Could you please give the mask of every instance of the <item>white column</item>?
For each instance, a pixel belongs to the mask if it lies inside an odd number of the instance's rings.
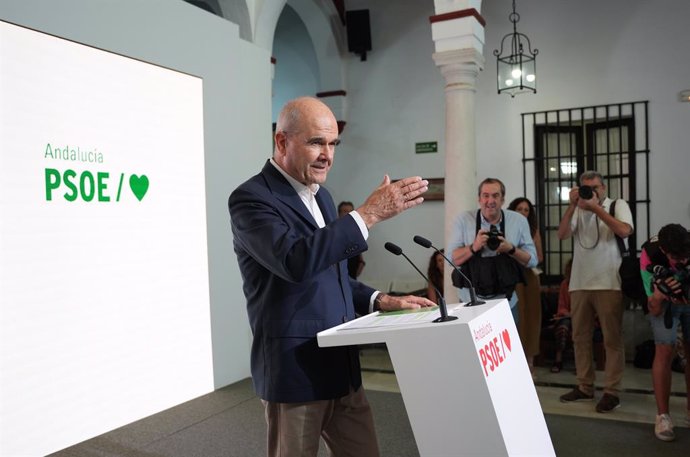
[[[453,220],[461,211],[477,208],[477,191],[475,129],[475,87],[476,79],[484,64],[483,49],[483,20],[476,9],[470,8],[463,10],[450,12],[446,10],[431,18],[433,37],[436,51],[433,56],[435,62],[445,79],[446,128],[445,139],[445,200],[444,204],[445,228],[445,244],[448,245]],[[448,301],[452,303],[457,299],[450,280],[450,270],[446,269],[444,288]],[[450,257],[452,253],[448,252],[446,256]]]

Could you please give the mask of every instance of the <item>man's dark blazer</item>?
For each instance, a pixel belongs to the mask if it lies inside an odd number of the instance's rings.
[[[271,163],[267,162],[262,171],[238,187],[228,199],[235,250],[243,280],[243,290],[246,297],[248,316],[253,335],[251,369],[255,390],[262,399],[275,402],[302,402],[338,398],[361,386],[361,376],[357,349],[353,347],[318,348],[316,337],[318,332],[355,318],[355,308],[359,314],[367,314],[373,289],[349,278],[346,259],[367,249],[367,245],[355,220],[350,216],[337,218],[332,196],[321,186],[315,197],[326,223],[324,229],[319,227],[292,186]]]

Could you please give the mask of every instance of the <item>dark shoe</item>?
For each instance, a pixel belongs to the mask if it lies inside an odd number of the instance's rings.
[[[565,403],[570,402],[588,401],[592,401],[595,395],[588,395],[580,390],[576,387],[571,391],[565,394],[560,397],[560,401]]]
[[[553,373],[557,373],[561,372],[562,368],[562,362],[554,362],[550,370]]]
[[[620,407],[620,401],[618,397],[609,393],[605,393],[598,403],[596,407],[596,411],[600,413],[606,413],[611,412],[619,407]]]

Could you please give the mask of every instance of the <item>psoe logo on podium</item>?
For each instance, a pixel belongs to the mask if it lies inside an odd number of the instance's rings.
[[[490,322],[482,325],[473,331],[474,335],[475,344],[478,349],[478,356],[482,366],[484,374],[487,378],[501,368],[504,364],[512,355],[512,340],[509,328],[502,328],[496,331]]]

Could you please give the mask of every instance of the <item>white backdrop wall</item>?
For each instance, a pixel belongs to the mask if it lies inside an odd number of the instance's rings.
[[[678,91],[690,88],[690,68],[685,47],[690,38],[690,31],[683,21],[690,12],[690,3],[683,0],[664,0],[657,2],[617,0],[550,1],[526,0],[518,1],[519,31],[526,33],[540,52],[537,60],[538,94],[511,97],[496,94],[494,49],[512,28],[508,18],[511,2],[491,0],[483,1],[481,15],[486,19],[485,70],[478,76],[476,102],[477,178],[492,176],[502,179],[507,185],[507,202],[522,194],[521,113],[601,104],[649,100],[650,170],[652,233],[671,221],[690,227],[690,191],[687,128],[690,123],[690,103],[677,102]],[[433,47],[428,17],[434,14],[432,1],[399,0],[393,5],[388,2],[349,0],[348,9],[369,8],[373,49],[365,63],[351,55],[348,64],[348,94],[349,118],[328,184],[337,198],[361,202],[386,171],[395,177],[419,174],[429,177],[444,176],[444,82],[432,59]],[[395,259],[382,248],[386,240],[398,243],[420,265],[425,265],[429,254],[410,241],[415,233],[425,234],[441,246],[443,209],[439,202],[428,202],[396,219],[383,223],[371,232],[363,281],[415,276],[403,259]],[[439,140],[439,153],[414,155],[414,142]]]
[[[234,253],[227,209],[227,199],[232,189],[260,169],[271,147],[270,130],[270,53],[238,38],[238,26],[180,1],[158,0],[126,0],[93,2],[86,0],[18,0],[0,2],[1,19],[99,48],[198,76],[203,78],[203,106],[210,303],[209,333],[213,352],[213,386],[220,387],[249,376],[250,336],[240,278]],[[130,413],[105,415],[96,405],[101,401],[121,406],[126,400],[117,396],[127,394],[112,388],[112,398],[88,399],[89,392],[85,390],[83,400],[91,403],[97,413],[89,423],[73,423],[68,416],[63,416],[62,434],[55,440],[46,436],[34,444],[45,447],[26,451],[26,455],[42,455],[135,420]],[[147,415],[175,405],[167,404],[147,411]],[[38,379],[49,380],[50,373],[34,373]],[[56,392],[53,407],[61,403],[60,392]],[[8,437],[3,437],[3,445],[9,445]],[[157,329],[153,325],[150,330],[154,335]],[[10,351],[12,346],[0,349]]]

